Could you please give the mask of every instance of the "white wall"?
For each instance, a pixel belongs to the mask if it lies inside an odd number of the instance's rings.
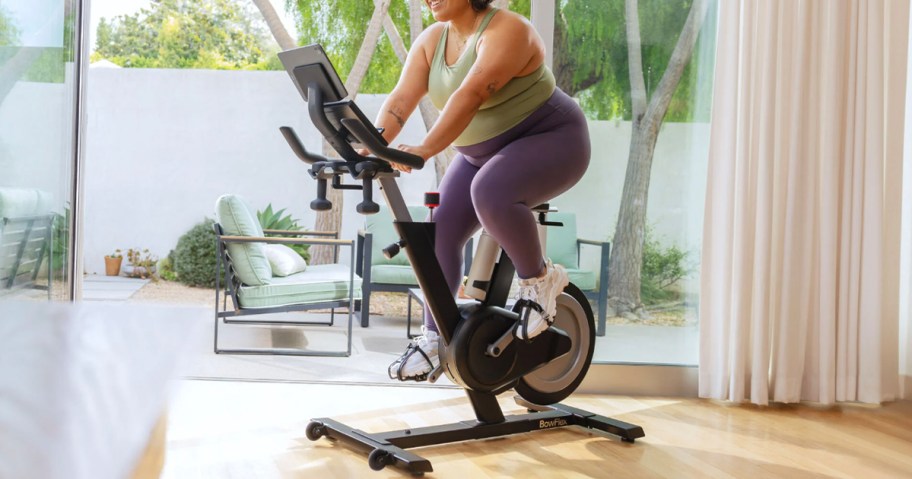
[[[663,126],[655,150],[647,220],[662,243],[694,248],[693,254],[698,254],[702,235],[702,222],[709,130],[708,124],[667,123]],[[589,168],[583,179],[572,189],[552,202],[563,211],[574,211],[581,219],[579,223],[580,236],[591,239],[610,240],[614,233],[626,171],[632,123],[616,121],[589,122],[593,155]]]
[[[244,195],[257,210],[272,202],[273,208],[285,208],[304,225],[313,226],[314,214],[308,207],[316,192],[316,183],[308,176],[306,165],[295,158],[277,128],[286,124],[295,128],[308,149],[320,151],[321,139],[306,115],[306,106],[284,72],[234,72],[187,70],[91,69],[88,82],[88,117],[85,197],[86,269],[89,273],[103,271],[103,255],[116,248],[142,247],[164,257],[175,245],[180,236],[205,217],[212,217],[216,197],[229,192]],[[407,199],[418,202],[425,186],[435,183],[433,169],[416,174],[406,190]],[[343,237],[353,237],[362,220],[353,211],[361,193],[347,194],[346,203],[353,212],[344,215]],[[359,104],[371,118],[379,107],[378,97],[359,97]],[[411,120],[405,129],[410,133],[421,125]]]
[[[305,165],[294,157],[277,129],[283,125],[293,126],[308,149],[319,151],[321,138],[308,119],[306,106],[284,72],[237,72],[188,70],[90,69],[88,84],[88,122],[85,196],[86,270],[92,274],[103,270],[103,255],[116,248],[142,247],[162,256],[174,248],[179,237],[205,216],[213,217],[213,203],[219,195],[230,192],[246,196],[255,208],[261,209],[271,202],[275,208],[286,208],[307,227],[312,226],[314,215],[308,206],[315,194],[317,184],[307,175]],[[666,124],[657,145],[650,208],[650,222],[658,223],[657,235],[680,245],[691,244],[697,255],[702,222],[705,163],[690,158],[705,158],[709,132],[706,125]],[[591,129],[594,155],[588,174],[578,186],[553,202],[562,210],[580,214],[580,235],[593,239],[609,239],[615,223],[629,144],[630,124],[623,122],[592,122]],[[436,189],[435,169],[428,167],[399,180],[407,202],[419,205],[424,192]],[[352,239],[364,220],[353,209],[360,200],[360,192],[346,192],[342,236]],[[424,135],[424,127],[418,115],[413,115],[399,140],[416,145]],[[357,102],[371,119],[383,101],[383,96],[359,95]]]
[[[72,86],[69,82],[56,84],[24,82],[16,83],[8,95],[0,101],[0,186],[40,189],[50,194],[55,213],[63,213],[65,204],[69,198],[73,141],[73,119]]]

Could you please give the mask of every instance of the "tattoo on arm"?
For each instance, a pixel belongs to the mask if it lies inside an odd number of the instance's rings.
[[[398,122],[400,127],[404,127],[405,121],[401,116],[401,109],[395,108],[391,108],[386,112],[392,115],[397,121]]]
[[[488,93],[492,95],[497,91],[498,87],[498,82],[494,81],[487,84],[485,88]],[[479,75],[485,72],[485,69],[480,65],[476,65],[471,69],[471,74]]]

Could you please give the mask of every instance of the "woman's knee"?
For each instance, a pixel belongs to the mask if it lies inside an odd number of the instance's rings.
[[[507,199],[505,188],[496,186],[490,182],[484,181],[484,178],[477,178],[472,184],[470,193],[473,206],[476,214],[482,224],[492,220],[494,216],[505,211],[507,205],[512,202]]]

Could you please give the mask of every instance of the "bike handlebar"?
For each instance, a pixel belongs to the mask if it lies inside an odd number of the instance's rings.
[[[385,146],[374,136],[362,122],[356,119],[349,118],[345,118],[340,120],[344,127],[365,147],[372,153],[379,158],[386,161],[406,166],[415,169],[422,169],[425,164],[424,159],[416,155]]]
[[[311,164],[318,162],[330,161],[329,159],[321,155],[308,152],[301,142],[292,128],[287,126],[281,126],[280,130],[286,141],[297,157],[306,163]]]

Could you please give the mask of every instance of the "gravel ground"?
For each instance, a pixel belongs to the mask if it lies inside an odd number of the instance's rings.
[[[159,280],[148,283],[129,299],[133,302],[154,302],[190,305],[213,306],[215,299],[215,290],[211,288],[204,288],[190,287],[177,282]],[[382,316],[399,317],[406,317],[406,294],[379,293],[371,296],[371,309]]]
[[[215,294],[215,289],[190,287],[176,282],[159,280],[150,282],[138,291],[130,300],[134,302],[150,302],[207,306],[213,306]],[[407,298],[406,294],[390,293],[377,293],[371,297],[371,310],[380,316],[405,318],[407,309]],[[683,309],[678,309],[652,313],[652,318],[642,321],[633,321],[620,317],[612,317],[607,319],[607,324],[615,325],[624,324],[638,324],[650,326],[684,326],[694,324],[686,319]]]

